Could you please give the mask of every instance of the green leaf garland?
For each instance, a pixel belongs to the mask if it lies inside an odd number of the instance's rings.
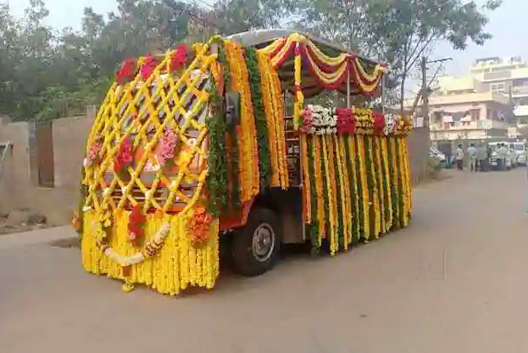
[[[271,183],[271,165],[268,144],[269,143],[268,138],[267,119],[265,113],[261,89],[261,80],[257,57],[256,49],[248,46],[245,50],[246,63],[249,75],[249,80],[251,91],[251,95],[253,106],[257,137],[260,171],[260,184],[262,189],[269,187]]]
[[[227,162],[229,167],[226,172],[228,185],[232,186],[230,191],[227,187],[226,193],[229,190],[228,203],[232,209],[238,209],[240,205],[239,168],[239,160],[238,139],[236,129],[234,124],[229,126],[225,123],[227,133],[226,137],[224,132],[224,138],[229,140],[231,147],[231,151],[229,151],[229,157]],[[219,62],[223,64],[223,71],[222,71],[224,86],[224,92],[221,93],[224,95],[227,90],[231,89],[232,84],[229,58],[226,54],[224,46],[220,45],[218,54]],[[222,109],[224,109],[225,97],[222,97]]]
[[[227,129],[223,107],[223,97],[217,94],[216,85],[213,79],[210,97],[210,102],[213,116],[206,120],[209,138],[208,155],[207,163],[209,172],[206,179],[208,190],[208,206],[209,210],[214,217],[219,217],[221,211],[225,210],[228,203],[227,200],[228,189],[227,185],[228,179],[227,165],[228,161],[225,133]]]

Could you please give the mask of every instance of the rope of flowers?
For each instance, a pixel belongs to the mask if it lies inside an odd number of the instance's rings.
[[[272,172],[271,183],[273,187],[280,187],[284,189],[288,187],[289,183],[284,126],[283,122],[284,112],[283,98],[282,94],[281,83],[276,70],[272,65],[269,55],[265,52],[258,51],[257,57],[261,79],[261,90],[263,95],[268,133],[268,143],[270,154],[270,160]]]
[[[319,236],[319,224],[320,220],[318,214],[318,206],[319,202],[318,189],[317,185],[320,180],[318,180],[318,175],[316,172],[316,165],[321,165],[316,163],[316,156],[315,139],[318,137],[312,136],[306,136],[307,144],[307,156],[308,174],[311,179],[310,186],[310,217],[311,221],[310,228],[310,238],[312,251],[312,255],[317,255],[321,245],[321,240]]]
[[[302,113],[302,109],[304,102],[304,98],[301,87],[302,68],[302,64],[301,43],[296,41],[294,52],[294,89],[295,98],[294,103],[294,114],[293,118],[294,126],[294,130],[298,129],[300,124],[300,120]]]
[[[355,140],[357,148],[358,163],[356,164],[357,170],[360,177],[361,193],[360,195],[361,199],[361,209],[363,218],[362,227],[362,237],[367,240],[370,238],[371,230],[369,219],[370,219],[369,214],[369,188],[367,172],[366,157],[364,142],[363,136],[359,135],[360,136],[355,136]]]
[[[326,153],[326,159],[329,163],[325,163],[327,170],[327,179],[328,197],[330,205],[329,209],[330,211],[330,252],[333,256],[338,250],[339,246],[338,232],[339,218],[338,200],[339,196],[336,190],[336,184],[335,169],[336,165],[335,160],[335,155],[333,141],[334,135],[324,135],[323,138],[325,142],[326,152],[323,148],[323,152]]]
[[[395,169],[396,165],[396,161],[394,145],[395,136],[387,137],[387,142],[388,146],[387,150],[390,182],[391,196],[392,215],[392,219],[391,228],[399,228],[399,213],[398,190],[397,175]]]
[[[318,231],[318,243],[320,247],[322,239],[326,237],[326,216],[328,215],[328,211],[326,207],[328,204],[326,200],[326,193],[324,168],[324,164],[322,152],[322,136],[313,136],[314,145],[313,146],[313,162],[316,196]]]
[[[311,215],[312,206],[311,183],[312,175],[309,174],[309,165],[310,161],[309,156],[311,154],[308,148],[307,135],[300,136],[301,151],[301,155],[302,179],[303,206],[304,204],[303,213],[303,217],[306,224],[312,224],[312,213]]]
[[[376,197],[377,189],[373,167],[373,163],[371,141],[370,136],[364,135],[360,138],[362,138],[364,149],[365,154],[364,155],[365,168],[367,184],[368,194],[368,211],[367,215],[369,222],[369,236],[372,237],[377,238],[379,234],[377,226],[377,210]]]
[[[359,199],[358,180],[356,170],[356,150],[354,144],[354,137],[349,135],[344,137],[345,144],[344,149],[346,164],[347,162],[348,176],[348,180],[351,204],[351,210],[352,218],[351,222],[352,234],[352,242],[354,243],[360,240],[360,224],[362,224]]]
[[[236,210],[240,208],[240,199],[241,195],[240,191],[239,170],[239,151],[237,131],[235,124],[226,124],[227,129],[226,144],[226,149],[229,157],[227,163],[227,167],[228,197],[229,205],[232,210]],[[221,71],[223,86],[220,94],[222,94],[222,102],[224,108],[225,106],[225,96],[226,90],[231,88],[232,86],[231,64],[227,55],[224,42],[220,43],[218,53],[218,57],[222,67],[222,73]],[[223,110],[219,110],[220,113]]]
[[[386,226],[386,196],[385,198],[386,191],[385,186],[383,181],[384,177],[382,165],[381,148],[380,136],[374,136],[374,150],[376,165],[376,172],[378,187],[378,196],[380,203],[379,207],[380,211],[380,233],[384,235],[387,231]]]
[[[218,93],[216,87],[216,83],[213,82],[209,99],[211,108],[213,115],[211,118],[206,120],[206,124],[208,132],[208,146],[207,159],[208,169],[215,172],[207,173],[208,208],[215,217],[219,217],[221,211],[225,211],[228,204],[228,195],[233,194],[228,192],[228,153],[225,138],[225,133],[227,130],[227,125],[222,113],[223,105],[223,96]]]
[[[390,182],[390,172],[388,164],[387,137],[380,137],[381,153],[381,161],[382,167],[383,185],[385,192],[384,196],[385,214],[385,231],[387,232],[391,230],[392,224],[392,206]]]
[[[345,193],[346,178],[344,168],[341,152],[342,143],[341,136],[335,136],[334,134],[333,138],[335,157],[335,170],[334,174],[336,182],[337,205],[339,222],[338,223],[338,236],[340,248],[345,250],[348,248],[349,238],[349,233],[350,235],[348,224],[349,215],[348,210],[348,200]]]
[[[257,53],[255,49],[251,47],[247,47],[245,50],[246,65],[248,70],[250,87],[256,127],[260,172],[260,185],[262,189],[269,187],[271,182],[271,176],[270,155],[268,147],[269,143],[268,144],[269,139],[267,125],[267,120],[263,104],[263,98],[261,90],[261,77],[257,57]]]
[[[260,177],[258,167],[258,148],[256,144],[256,136],[254,115],[251,100],[251,93],[249,85],[249,79],[245,60],[240,43],[226,40],[224,42],[227,56],[229,60],[232,79],[232,89],[240,94],[241,112],[240,126],[238,135],[239,141],[239,157],[241,202],[249,201],[252,197],[258,194],[260,185],[259,181]]]

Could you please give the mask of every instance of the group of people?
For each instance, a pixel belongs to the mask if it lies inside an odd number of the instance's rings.
[[[470,163],[470,170],[475,172],[480,171],[485,171],[489,170],[491,156],[493,152],[490,146],[482,143],[477,147],[472,142],[465,152],[464,151],[462,143],[458,145],[455,156],[455,163],[458,170],[464,170],[464,160],[466,153]],[[497,155],[501,156],[503,154],[507,157],[508,150],[505,144],[499,144],[497,151]]]

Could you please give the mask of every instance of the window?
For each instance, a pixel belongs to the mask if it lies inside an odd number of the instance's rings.
[[[480,119],[480,109],[471,109],[470,111],[470,115],[472,120],[475,121]]]
[[[505,90],[505,83],[501,82],[497,83],[492,83],[490,86],[491,91],[494,92],[504,92]]]

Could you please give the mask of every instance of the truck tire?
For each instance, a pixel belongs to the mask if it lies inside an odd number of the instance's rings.
[[[276,214],[271,210],[264,208],[256,208],[251,211],[248,221],[245,226],[234,231],[232,241],[232,246],[231,250],[233,271],[238,274],[245,276],[252,277],[260,275],[271,269],[277,262],[280,250],[280,245],[282,237],[282,230]]]

